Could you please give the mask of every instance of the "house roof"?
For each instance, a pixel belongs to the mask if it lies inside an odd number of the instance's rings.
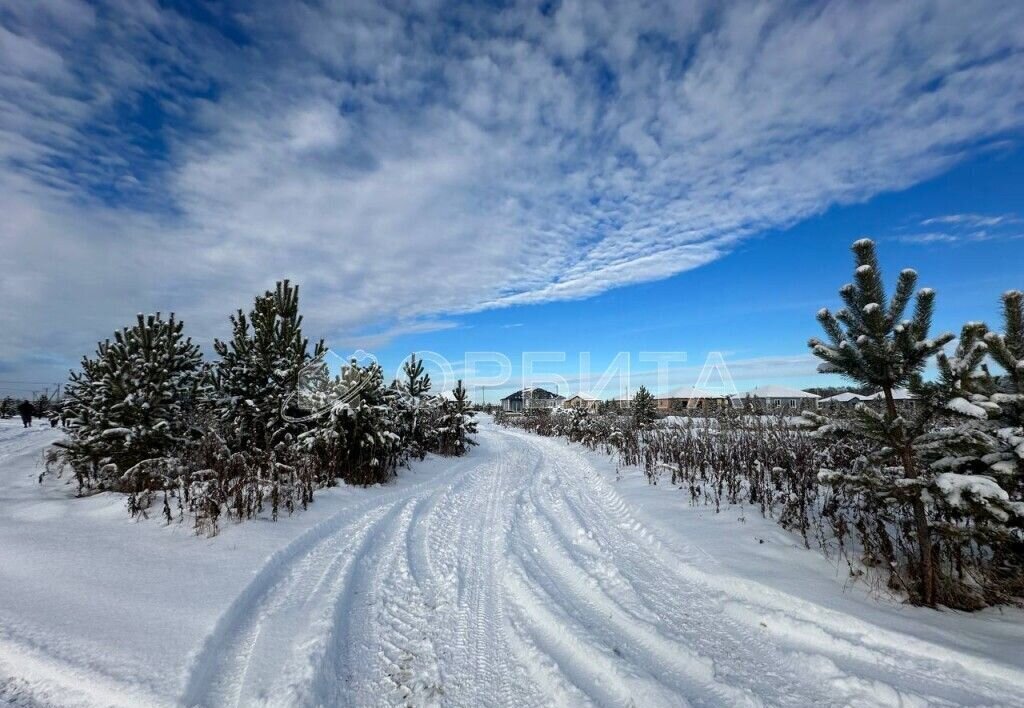
[[[799,390],[776,385],[768,385],[766,386],[758,387],[744,393],[738,394],[737,398],[795,398],[816,399],[820,397],[815,394]]]
[[[725,395],[698,388],[693,386],[684,386],[654,397],[659,400],[686,399],[726,399]]]
[[[825,398],[821,399],[820,403],[843,403],[856,400],[860,401],[871,400],[871,397],[851,392],[844,392]]]
[[[577,393],[570,396],[565,400],[578,399],[588,401],[598,401],[599,399],[595,397],[585,393]]]
[[[539,388],[527,388],[526,390],[531,400],[535,400],[564,399],[564,397],[546,390],[538,387]],[[519,389],[501,400],[515,401],[522,400],[523,396],[523,389]]]
[[[893,389],[892,393],[894,400],[914,400],[918,398],[907,389]],[[865,400],[884,400],[884,393],[881,391],[865,398]]]

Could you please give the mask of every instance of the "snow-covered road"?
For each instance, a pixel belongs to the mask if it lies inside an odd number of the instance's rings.
[[[482,451],[429,483],[387,496],[325,524],[280,554],[241,596],[199,654],[184,697],[188,705],[390,705],[438,703],[460,706],[574,704],[625,705],[840,705],[896,699],[895,686],[911,697],[944,697],[954,702],[1007,703],[1020,698],[1020,685],[1004,684],[897,646],[866,646],[812,624],[829,635],[833,657],[801,653],[799,637],[787,646],[768,640],[759,623],[730,609],[738,600],[695,580],[685,569],[702,557],[669,553],[587,461],[563,443],[487,426],[481,437]]]
[[[213,627],[183,661],[179,696],[147,695],[150,700],[201,706],[441,705],[462,706],[561,705],[1024,705],[1024,674],[1014,668],[884,629],[819,605],[716,575],[701,549],[660,539],[660,531],[618,493],[614,480],[572,445],[482,424],[478,448],[461,460],[446,462],[444,472],[376,491],[325,517],[273,553],[234,596]],[[0,642],[0,688],[5,656]]]

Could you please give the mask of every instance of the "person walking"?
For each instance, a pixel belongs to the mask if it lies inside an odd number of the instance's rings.
[[[32,423],[32,419],[35,412],[34,406],[27,400],[24,400],[18,407],[18,411],[21,417],[24,428],[31,427]]]

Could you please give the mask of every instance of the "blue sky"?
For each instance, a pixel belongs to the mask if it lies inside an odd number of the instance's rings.
[[[934,331],[957,331],[968,320],[1000,322],[1000,293],[1024,285],[1024,151],[1004,147],[969,160],[939,177],[902,191],[878,196],[863,204],[835,208],[783,231],[765,233],[745,242],[729,256],[665,280],[615,290],[585,300],[494,310],[460,318],[458,326],[446,331],[399,337],[376,352],[393,369],[414,348],[432,350],[454,361],[463,361],[463,351],[478,349],[506,352],[517,377],[522,375],[522,351],[566,351],[566,363],[537,363],[537,374],[553,373],[565,378],[571,392],[579,389],[579,351],[591,352],[592,372],[600,374],[622,350],[630,353],[636,384],[651,385],[653,364],[639,362],[640,352],[683,351],[688,361],[673,364],[668,386],[694,385],[710,352],[721,352],[739,391],[770,383],[796,387],[842,385],[842,378],[815,373],[816,360],[807,353],[806,339],[821,335],[814,314],[822,305],[835,309],[842,305],[836,290],[852,276],[851,242],[866,235],[875,239],[888,284],[903,267],[914,267],[919,273],[921,286],[934,287],[938,293]],[[497,366],[480,366],[481,376],[492,376]],[[491,393],[474,395],[504,395],[507,387]]]
[[[684,350],[689,358],[672,384],[690,384],[709,351],[723,352],[738,389],[770,381],[799,385],[819,383],[805,349],[818,306],[832,304],[850,269],[849,242],[865,234],[875,237],[890,274],[910,264],[940,293],[937,327],[957,329],[964,319],[995,319],[998,294],[1019,283],[1024,71],[1024,5],[1009,0],[874,2],[551,2],[539,3],[361,2],[192,3],[145,0],[0,2],[0,368],[0,387],[58,381],[95,342],[143,311],[176,311],[203,344],[228,333],[226,315],[284,276],[302,284],[307,327],[342,353],[363,347],[392,368],[410,350],[431,350],[459,362],[467,351],[498,350],[518,364],[522,350],[588,352],[598,372],[618,353]],[[577,365],[549,366],[577,386]]]

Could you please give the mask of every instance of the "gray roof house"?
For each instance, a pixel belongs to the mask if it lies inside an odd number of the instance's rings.
[[[892,389],[892,394],[894,402],[898,410],[912,410],[916,408],[916,401],[917,397],[907,389],[898,389]],[[884,392],[880,391],[864,399],[878,406],[884,406],[885,402]]]
[[[870,401],[872,397],[850,392],[845,392],[818,400],[820,406],[835,408],[854,408],[858,403],[863,402]]]
[[[519,389],[501,400],[502,410],[508,412],[520,412],[527,410],[542,408],[547,409],[552,409],[560,406],[565,399],[565,397],[538,387],[534,388]]]

